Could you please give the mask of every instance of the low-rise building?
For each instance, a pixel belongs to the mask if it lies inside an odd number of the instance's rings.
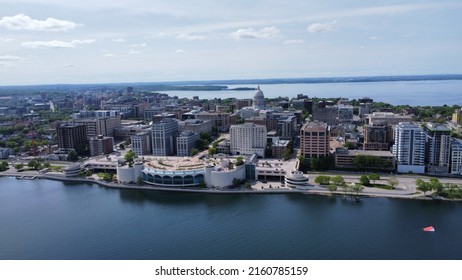
[[[363,169],[376,170],[393,171],[395,168],[395,156],[389,151],[376,151],[354,150],[350,150],[339,148],[337,148],[335,154],[335,167],[342,169]]]
[[[12,149],[8,148],[0,148],[0,159],[5,159],[9,158],[10,155],[12,155]]]

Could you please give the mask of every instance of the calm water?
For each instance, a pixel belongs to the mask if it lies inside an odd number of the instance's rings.
[[[0,259],[462,259],[462,204],[421,201],[381,199],[365,199],[358,203],[342,198],[331,198],[302,195],[223,195],[128,191],[108,189],[86,184],[71,184],[45,180],[19,181],[13,178],[0,178]],[[420,229],[429,225],[435,226],[437,231],[433,233],[425,233]]]
[[[462,80],[450,80],[446,81],[412,81],[390,82],[333,83],[303,84],[275,84],[261,85],[261,89],[264,93],[265,97],[271,98],[280,97],[296,97],[297,94],[302,93],[312,97],[343,97],[352,99],[356,99],[367,96],[372,98],[376,101],[386,102],[395,105],[427,106],[432,105],[462,105]],[[239,98],[252,98],[255,91],[166,91],[169,95],[174,96],[191,98],[192,96],[196,95],[203,99],[212,99],[217,97],[226,98],[234,97]],[[228,87],[232,88],[243,86],[249,87],[249,85],[231,85]]]

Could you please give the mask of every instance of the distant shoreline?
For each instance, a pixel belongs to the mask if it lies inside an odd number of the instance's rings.
[[[433,74],[431,75],[401,75],[379,76],[362,76],[340,77],[285,78],[251,79],[215,80],[181,81],[149,82],[106,83],[72,84],[74,83],[64,84],[21,85],[6,85],[0,86],[0,94],[4,90],[28,90],[32,89],[39,90],[60,90],[79,89],[86,90],[98,88],[119,89],[131,86],[136,86],[137,90],[180,91],[226,90],[236,90],[222,85],[246,85],[250,84],[254,85],[261,84],[310,84],[333,83],[357,83],[380,82],[426,81],[462,80],[462,74]],[[206,89],[210,87],[214,89]]]

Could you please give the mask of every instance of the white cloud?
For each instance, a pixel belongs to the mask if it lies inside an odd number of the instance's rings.
[[[265,27],[259,30],[254,30],[253,28],[239,29],[236,31],[231,33],[231,36],[236,39],[268,39],[281,36],[280,35],[280,30],[275,27]]]
[[[176,52],[178,54],[184,53],[185,51],[181,49],[177,49]]]
[[[324,32],[334,31],[333,24],[329,23],[312,23],[307,27],[307,31],[311,33],[315,33]]]
[[[383,38],[380,36],[370,36],[369,39],[372,40],[379,40]]]
[[[71,42],[67,42],[55,40],[51,41],[34,41],[24,42],[20,45],[27,48],[32,48],[36,49],[43,48],[74,48],[78,45],[95,43],[95,39],[88,39],[86,40],[72,40]]]
[[[71,44],[76,45],[87,44],[91,44],[95,42],[97,40],[93,39],[86,39],[82,40],[75,40],[71,41]]]
[[[197,40],[201,40],[206,38],[204,36],[188,34],[180,34],[176,36],[177,39],[190,41]]]
[[[8,43],[14,41],[14,39],[12,38],[8,38],[0,37],[0,42]]]
[[[22,14],[19,14],[14,16],[6,16],[0,19],[0,26],[12,30],[17,30],[40,31],[65,31],[70,30],[75,28],[78,24],[73,22],[64,20],[60,20],[53,18],[48,18],[45,20],[39,20],[33,19],[26,15]]]
[[[128,46],[133,47],[145,47],[148,45],[146,43],[142,43],[140,44],[131,44]]]
[[[295,39],[289,39],[291,40],[286,40],[282,43],[286,45],[291,45],[302,44],[303,42],[303,40]]]
[[[68,64],[64,65],[64,68],[74,68],[77,66],[74,64]]]
[[[17,56],[7,55],[2,55],[4,56],[0,56],[0,61],[5,62],[9,62],[23,60],[23,58]]]
[[[132,55],[141,54],[141,52],[136,50],[129,50],[129,52],[128,53]]]
[[[104,55],[104,57],[109,58],[113,58],[117,57],[117,55],[112,53],[108,53]]]
[[[126,40],[122,38],[115,38],[117,39],[112,39],[112,41],[118,43],[122,43],[126,42]]]

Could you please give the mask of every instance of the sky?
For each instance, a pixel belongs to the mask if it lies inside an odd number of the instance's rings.
[[[371,1],[351,0],[342,1],[306,0],[254,0],[250,1],[236,0],[173,0],[167,1],[141,0],[0,0],[0,85],[14,85],[82,83],[189,81],[195,80],[362,76],[440,74],[462,74],[462,1],[390,0]]]

